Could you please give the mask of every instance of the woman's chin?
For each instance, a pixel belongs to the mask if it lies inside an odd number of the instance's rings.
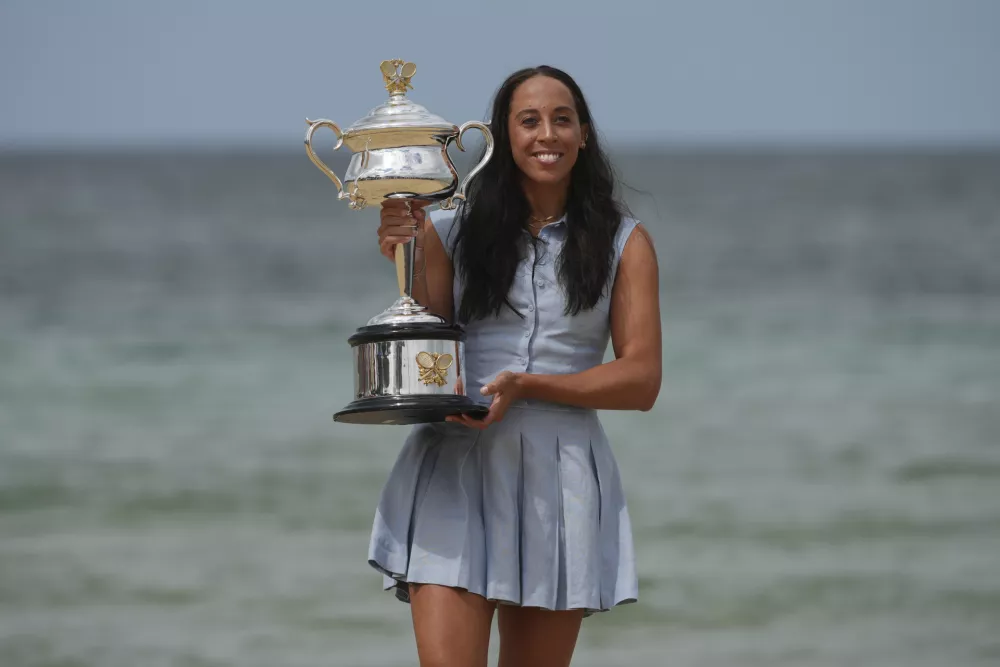
[[[569,174],[547,170],[539,169],[532,169],[526,175],[529,180],[540,185],[554,185],[563,184],[567,182]]]

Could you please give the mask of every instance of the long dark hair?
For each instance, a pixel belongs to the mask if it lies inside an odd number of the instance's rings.
[[[520,184],[520,172],[512,155],[508,125],[512,97],[518,86],[534,76],[548,76],[561,82],[571,91],[580,123],[589,125],[585,148],[581,149],[571,171],[566,213],[567,238],[558,260],[558,276],[566,295],[566,314],[576,314],[594,307],[607,290],[614,257],[614,239],[626,209],[618,197],[613,169],[599,142],[599,136],[580,87],[567,73],[548,65],[519,70],[510,75],[496,92],[492,108],[491,127],[495,145],[493,157],[467,188],[467,200],[461,209],[454,241],[456,268],[464,281],[464,290],[457,312],[461,323],[498,315],[505,306],[517,312],[508,298],[518,264],[524,255],[530,208]]]

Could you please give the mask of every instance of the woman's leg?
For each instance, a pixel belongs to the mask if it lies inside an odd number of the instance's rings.
[[[569,667],[584,614],[584,610],[553,611],[537,608],[502,605],[498,606],[498,626],[500,634],[500,652],[499,667]]]
[[[496,605],[481,596],[456,588],[432,584],[410,584],[408,588],[420,667],[486,667],[492,618]]]

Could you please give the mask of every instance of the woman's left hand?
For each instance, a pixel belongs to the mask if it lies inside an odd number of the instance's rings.
[[[492,423],[501,421],[511,403],[521,397],[521,374],[508,371],[503,371],[491,382],[483,386],[480,391],[482,395],[488,396],[492,395],[493,399],[487,415],[482,419],[475,419],[463,414],[446,417],[446,421],[458,423],[481,430],[486,428]]]

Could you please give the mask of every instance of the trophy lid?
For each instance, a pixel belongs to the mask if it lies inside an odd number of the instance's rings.
[[[457,126],[430,112],[423,106],[407,99],[405,95],[407,89],[412,89],[410,81],[416,70],[415,64],[397,59],[383,61],[380,66],[386,87],[391,98],[385,103],[376,107],[366,116],[353,123],[346,131],[345,135],[358,134],[400,128],[417,128],[437,130],[447,133],[457,133]]]

